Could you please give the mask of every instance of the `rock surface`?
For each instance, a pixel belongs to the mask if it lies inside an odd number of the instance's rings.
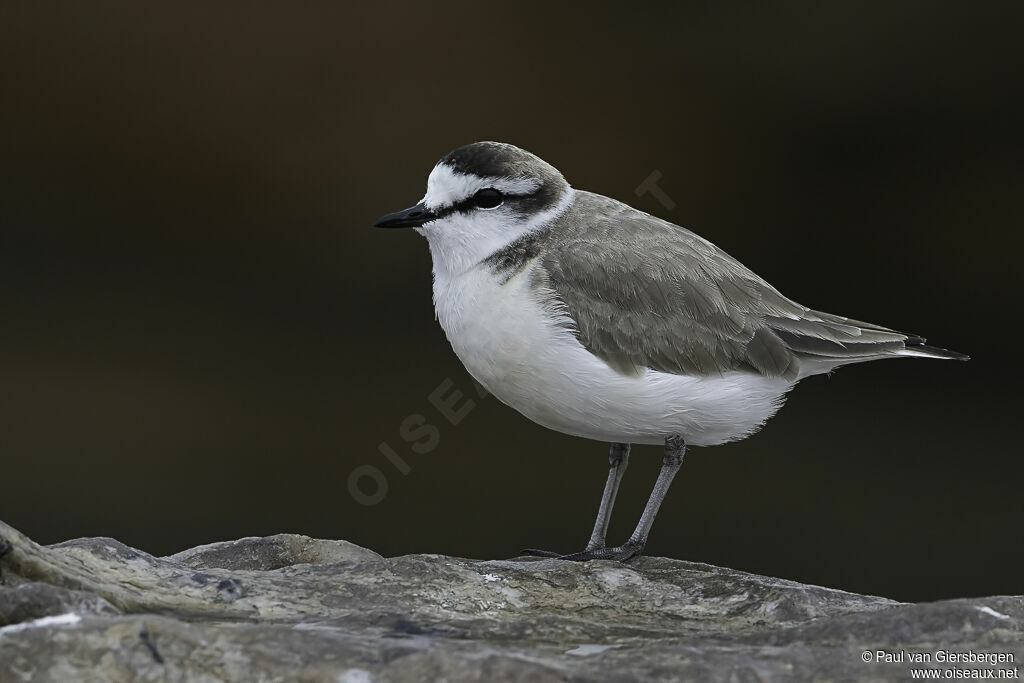
[[[907,604],[678,560],[645,557],[624,565],[601,560],[579,564],[553,559],[481,561],[426,554],[387,558],[349,543],[283,535],[212,544],[160,559],[106,538],[80,539],[44,548],[0,522],[0,681],[340,681],[636,681],[910,680],[912,664],[875,662],[875,650],[929,653],[932,669],[1019,669],[1024,658],[1024,596]],[[1008,653],[1015,661],[1001,664],[935,662],[936,650]]]

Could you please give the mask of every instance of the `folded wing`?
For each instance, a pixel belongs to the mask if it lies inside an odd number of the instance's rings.
[[[691,232],[599,195],[581,192],[557,231],[547,232],[536,275],[573,321],[578,339],[589,350],[623,374],[636,374],[646,368],[673,374],[709,375],[738,369],[791,379],[830,370],[838,365],[900,355],[955,357],[961,355],[923,345],[924,339],[871,324],[812,310],[793,302],[718,247]]]

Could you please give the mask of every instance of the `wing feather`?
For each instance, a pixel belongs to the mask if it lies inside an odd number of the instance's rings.
[[[631,376],[646,368],[674,374],[717,374],[733,370],[746,370],[768,376],[796,379],[805,365],[828,369],[837,365],[889,355],[902,351],[909,336],[875,325],[812,310],[793,302],[716,246],[692,232],[600,195],[578,191],[575,203],[559,221],[559,228],[534,237],[544,241],[534,273],[538,283],[553,294],[574,323],[574,332],[585,347],[617,371]]]

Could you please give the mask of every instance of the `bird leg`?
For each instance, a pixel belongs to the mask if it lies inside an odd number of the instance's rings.
[[[599,509],[591,537],[586,547],[587,551],[606,547],[606,535],[617,493],[626,469],[628,465],[630,445],[626,443],[612,443],[610,447],[609,458],[610,467]]]
[[[630,445],[626,443],[612,443],[609,452],[609,471],[596,520],[591,537],[586,547],[588,551],[605,547],[605,539],[616,495],[628,464]],[[562,553],[535,549],[524,549],[521,554],[544,557],[562,557]]]
[[[664,455],[662,468],[637,526],[627,542],[620,546],[608,548],[604,546],[603,539],[607,526],[607,519],[602,520],[604,508],[604,499],[591,540],[586,550],[578,553],[560,556],[561,560],[584,561],[594,559],[609,559],[624,561],[640,555],[644,548],[655,518],[673,479],[681,466],[686,448],[684,439],[678,435],[673,435],[666,438]],[[610,471],[609,482],[606,486],[606,498],[611,484],[612,475]],[[600,539],[598,547],[590,547],[596,539]],[[610,497],[613,503],[614,491]],[[610,516],[610,504],[607,516]]]

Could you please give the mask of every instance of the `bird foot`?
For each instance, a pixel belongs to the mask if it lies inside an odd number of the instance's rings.
[[[551,551],[532,549],[526,549],[522,551],[523,555],[542,557],[555,558],[564,560],[581,562],[590,560],[601,559],[612,560],[623,562],[641,555],[645,544],[632,542],[628,542],[620,546],[589,549],[580,552],[562,555]]]
[[[644,544],[638,543],[628,542],[620,546],[590,549],[575,553],[561,556],[560,559],[575,561],[585,561],[597,559],[602,559],[613,560],[623,562],[638,556],[642,554]]]

